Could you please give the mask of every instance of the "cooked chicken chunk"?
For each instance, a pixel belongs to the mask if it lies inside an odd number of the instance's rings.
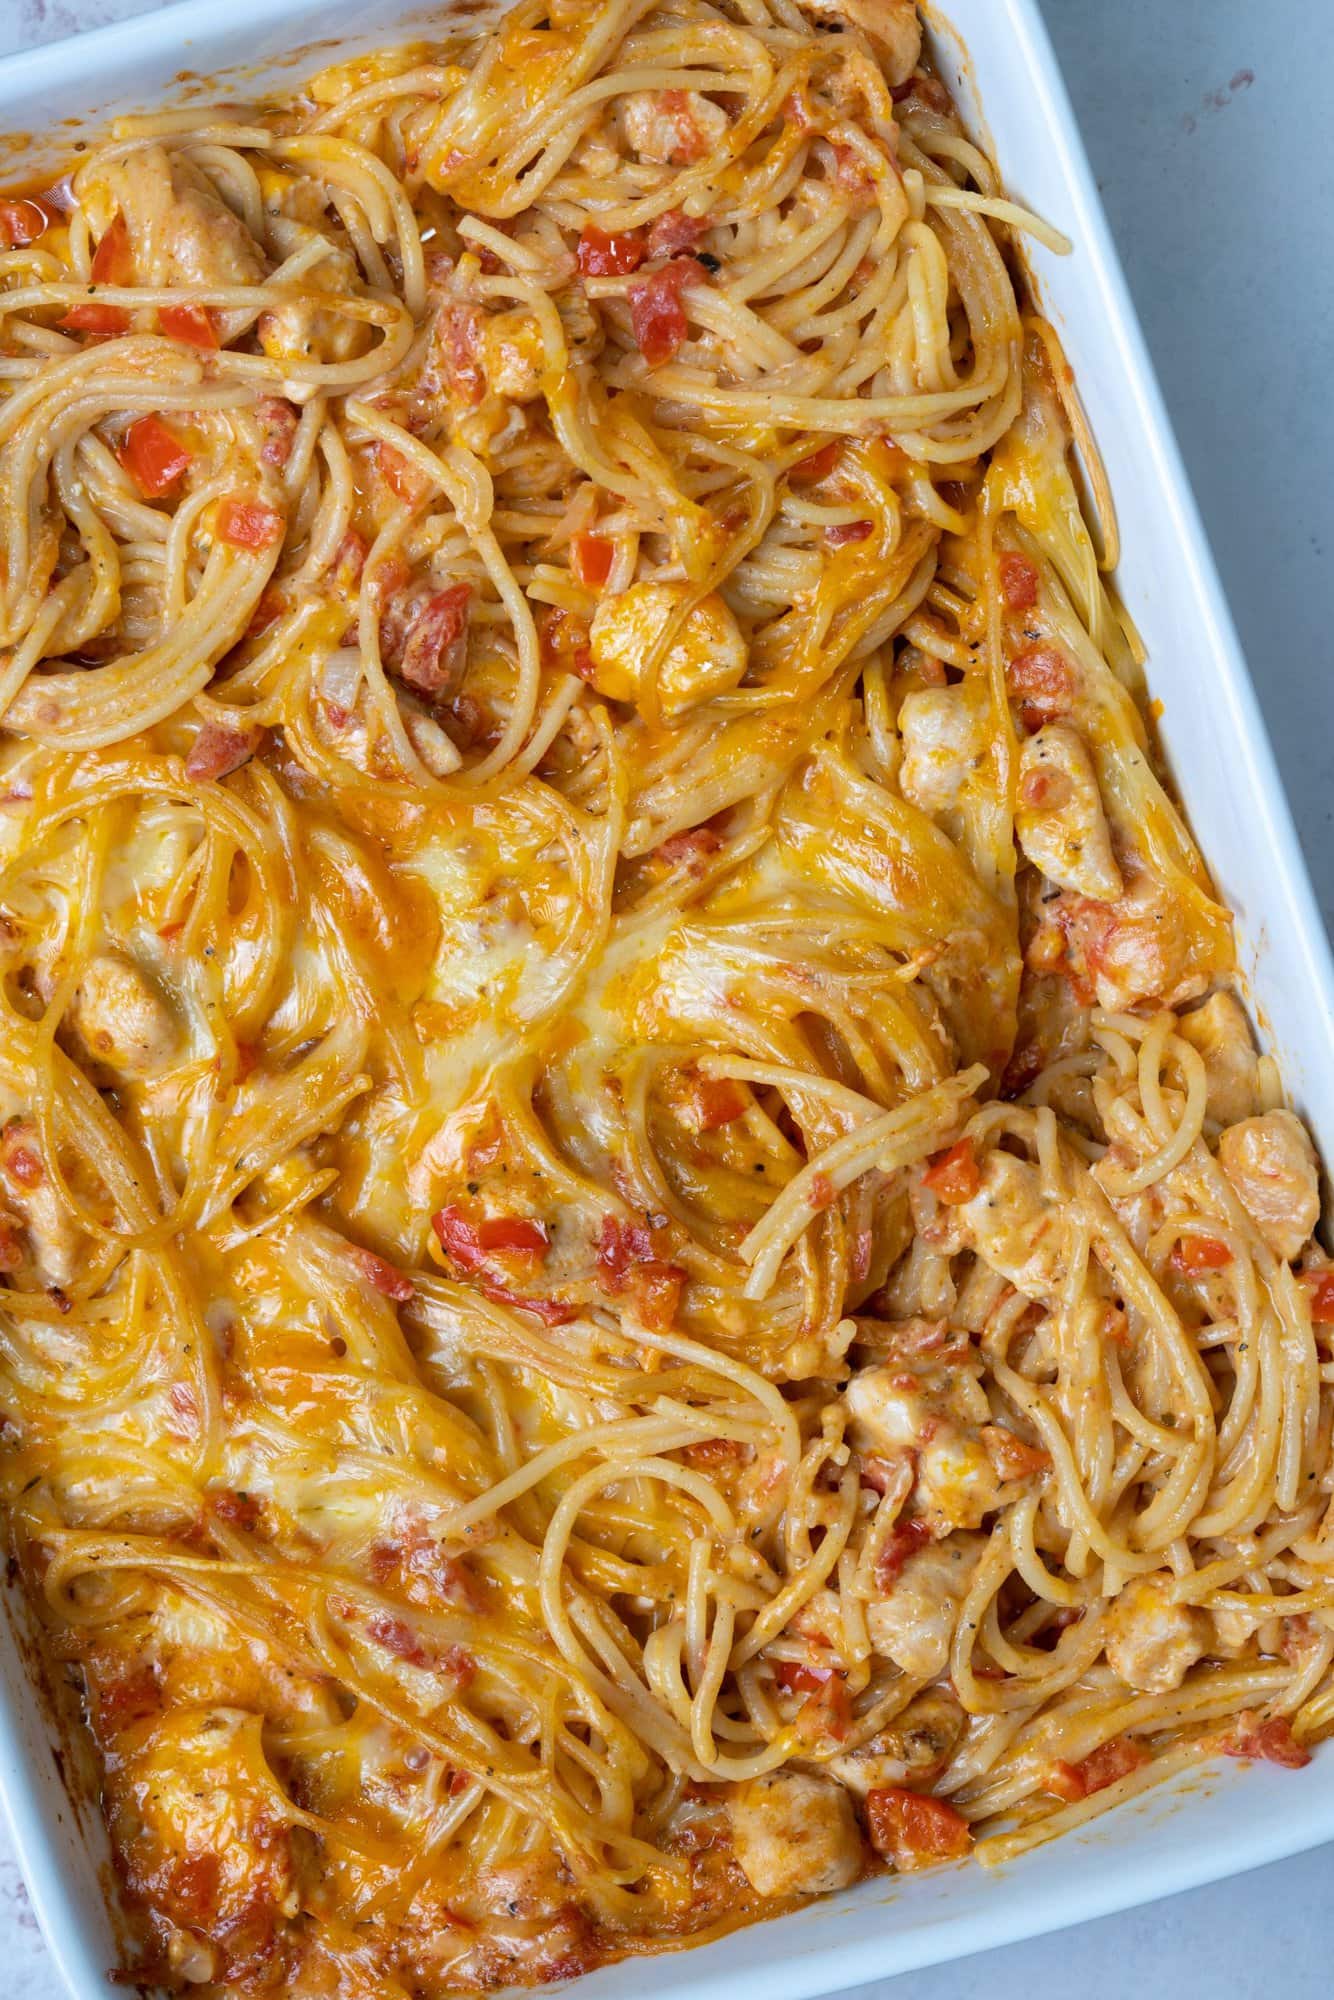
[[[340,224],[328,212],[324,191],[314,179],[271,176],[272,184],[266,204],[268,234],[276,255],[284,260],[317,241],[329,247],[299,282],[302,293],[328,294],[331,300],[362,294],[363,288],[358,262]],[[334,363],[357,357],[368,349],[373,337],[370,326],[309,297],[288,299],[262,315],[258,327],[261,345],[273,359]]]
[[[1225,1130],[1219,1139],[1218,1158],[1229,1180],[1275,1254],[1284,1260],[1296,1257],[1310,1237],[1320,1214],[1317,1158],[1304,1126],[1291,1112],[1280,1110],[1245,1119]]]
[[[1110,901],[1122,895],[1123,881],[1112,852],[1110,836],[1092,760],[1079,734],[1064,724],[1049,723],[1024,743],[1021,753],[1015,829],[1024,855],[1052,882],[1098,901]]]
[[[482,364],[490,389],[510,401],[525,403],[532,401],[541,394],[544,354],[541,330],[534,315],[521,309],[498,313],[486,319],[482,331]]]
[[[867,1606],[867,1628],[875,1652],[889,1659],[914,1679],[933,1680],[946,1670],[959,1609],[988,1540],[983,1534],[956,1533],[911,1555],[886,1597]],[[876,1778],[873,1783],[902,1781]]]
[[[963,786],[983,758],[989,741],[984,707],[965,686],[917,690],[904,695],[897,718],[903,752],[899,780],[902,797],[931,815],[956,807]]]
[[[589,633],[594,687],[611,699],[632,703],[641,699],[646,677],[655,682],[664,715],[675,719],[699,703],[737,685],[746,672],[748,649],[732,614],[721,598],[711,593],[689,610],[662,653],[662,639],[669,622],[679,618],[692,593],[687,583],[641,582],[622,593],[601,599]]]
[[[147,1738],[119,1757],[108,1803],[121,1861],[132,1882],[152,1884],[155,1911],[194,1937],[206,1939],[222,1956],[218,1971],[225,1981],[263,1966],[278,1917],[295,1915],[299,1901],[288,1825],[281,1819],[277,1788],[257,1775],[258,1755],[237,1742],[260,1719],[236,1710],[183,1708],[160,1721]]]
[[[1195,1607],[1174,1603],[1171,1598],[1172,1577],[1164,1571],[1131,1580],[1112,1603],[1107,1615],[1106,1658],[1111,1668],[1128,1686],[1149,1693],[1169,1693],[1180,1685],[1186,1673],[1209,1649],[1212,1632],[1208,1617]]]
[[[952,1218],[960,1247],[972,1249],[983,1261],[1031,1299],[1041,1300],[1057,1292],[1064,1277],[1065,1232],[1059,1207],[1044,1198],[1037,1170],[1030,1164],[996,1148],[987,1155],[981,1170],[981,1185],[976,1195],[954,1209]]]
[[[241,219],[227,206],[208,177],[182,152],[154,145],[130,154],[106,168],[91,195],[96,195],[110,222],[117,208],[124,217],[133,257],[135,282],[152,287],[180,283],[219,286],[243,286],[258,283],[266,274],[265,255]],[[219,314],[223,338],[231,338],[250,315]]]
[[[179,1040],[178,1025],[170,1007],[146,973],[128,956],[111,951],[92,959],[86,969],[65,1018],[77,1041],[92,1059],[129,1074],[144,1075],[161,1068],[175,1054]]]
[[[1096,994],[1098,1004],[1110,1010],[1128,1009],[1146,1001],[1176,1007],[1199,996],[1212,981],[1218,962],[1219,932],[1200,921],[1197,911],[1172,899],[1160,881],[1146,873],[1114,904],[1074,895],[1062,897],[1058,915],[1072,964]]]
[[[850,1381],[845,1397],[853,1419],[852,1440],[872,1453],[895,1458],[912,1452],[916,1465],[916,1497],[922,1512],[937,1528],[975,1527],[997,1502],[1001,1481],[973,1426],[975,1420],[986,1421],[985,1398],[976,1410],[968,1391],[977,1387],[967,1376],[952,1381],[942,1370],[920,1374],[890,1366],[864,1370]]]
[[[36,1124],[28,1117],[16,1116],[8,1121],[0,1134],[0,1186],[3,1190],[3,1218],[0,1222],[0,1237],[8,1242],[15,1224],[21,1229],[32,1277],[41,1285],[66,1286],[76,1272],[83,1237],[47,1169]]]
[[[830,1771],[854,1794],[863,1799],[871,1789],[893,1785],[928,1784],[945,1765],[966,1724],[965,1713],[956,1698],[945,1688],[933,1688],[920,1695],[889,1726],[849,1753],[830,1759]]]
[[[1221,990],[1180,1020],[1179,1032],[1203,1057],[1208,1083],[1208,1112],[1221,1125],[1232,1125],[1256,1113],[1259,1102],[1258,1060],[1245,1012],[1232,994]]]
[[[849,23],[865,32],[885,68],[890,85],[899,85],[911,75],[920,57],[922,35],[915,0],[801,0],[804,10],[819,20]]]
[[[705,156],[727,131],[729,122],[725,110],[694,90],[634,91],[625,98],[622,108],[622,126],[628,146],[644,161],[661,164],[688,164]]]
[[[833,1778],[780,1769],[748,1782],[731,1795],[728,1808],[736,1857],[751,1886],[762,1895],[774,1897],[822,1893],[850,1885],[861,1871],[864,1856],[861,1837],[849,1795]]]

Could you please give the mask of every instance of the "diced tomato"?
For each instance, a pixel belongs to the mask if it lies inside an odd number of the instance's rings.
[[[965,1858],[971,1848],[971,1834],[966,1820],[947,1802],[897,1786],[873,1787],[866,1796],[866,1815],[869,1838],[875,1851],[892,1859],[899,1870],[906,1872],[948,1860]]]
[[[376,1291],[396,1302],[405,1302],[415,1296],[415,1287],[411,1279],[388,1261],[366,1248],[354,1246],[353,1257],[363,1276]]]
[[[694,247],[711,226],[708,217],[691,217],[679,209],[670,209],[650,224],[647,241],[647,251],[650,258],[669,257]]]
[[[49,226],[50,218],[40,202],[28,199],[0,200],[0,241],[6,249],[27,246],[40,238]]]
[[[675,129],[676,141],[671,154],[672,164],[689,164],[702,158],[707,150],[707,140],[696,121],[691,108],[689,95],[684,89],[664,89],[659,95],[659,107],[670,119]]]
[[[896,1522],[876,1560],[875,1576],[878,1589],[886,1595],[890,1592],[910,1558],[933,1539],[931,1529],[925,1520],[917,1516]]]
[[[1120,1736],[1109,1740],[1076,1764],[1059,1759],[1051,1766],[1046,1781],[1048,1789],[1067,1802],[1075,1803],[1115,1783],[1148,1761],[1148,1752],[1132,1738]]]
[[[559,607],[545,607],[539,614],[538,624],[541,653],[544,664],[556,671],[573,672],[586,679],[591,676],[593,663],[589,643],[589,627],[585,620]]]
[[[828,546],[836,549],[848,544],[861,542],[871,537],[874,531],[872,522],[868,520],[858,520],[853,522],[831,526],[826,532],[825,539]]]
[[[773,1678],[776,1685],[787,1692],[815,1693],[821,1690],[837,1674],[834,1665],[824,1665],[799,1661],[778,1660],[773,1663]]]
[[[549,1246],[550,1238],[547,1226],[541,1221],[527,1218],[498,1216],[485,1218],[477,1225],[477,1237],[484,1251],[510,1255],[543,1256]]]
[[[133,258],[128,229],[123,214],[118,212],[98,243],[91,262],[91,277],[95,283],[125,286],[133,283],[134,275]]]
[[[299,421],[297,408],[284,398],[266,397],[257,404],[256,413],[266,434],[260,452],[261,462],[277,469],[285,468],[289,460]]]
[[[1310,1764],[1311,1754],[1294,1737],[1288,1717],[1261,1718],[1249,1710],[1238,1717],[1235,1729],[1222,1745],[1224,1754],[1235,1757],[1265,1760],[1285,1768],[1298,1769]]]
[[[656,1251],[651,1230],[647,1226],[623,1223],[616,1217],[608,1215],[603,1218],[598,1247],[598,1260],[603,1269],[613,1276],[622,1277],[637,1264],[651,1260]]]
[[[1305,1272],[1300,1275],[1300,1281],[1308,1293],[1312,1321],[1317,1324],[1327,1325],[1334,1324],[1334,1268]]]
[[[999,571],[1002,595],[1008,610],[1019,612],[1032,608],[1037,602],[1039,578],[1036,566],[1020,553],[1007,551],[1000,554]]]
[[[425,499],[429,485],[419,468],[394,446],[384,442],[378,442],[374,448],[377,467],[381,477],[394,495],[409,506],[416,507]]]
[[[610,539],[593,533],[582,533],[574,536],[571,545],[572,568],[577,581],[587,588],[600,588],[604,586],[610,573],[616,547]]]
[[[449,1204],[432,1217],[432,1223],[442,1247],[454,1262],[470,1272],[483,1268],[491,1254],[539,1257],[545,1254],[551,1240],[545,1223],[529,1218],[497,1216],[472,1221],[455,1204]]]
[[[1006,676],[1010,695],[1019,704],[1021,722],[1031,733],[1069,710],[1074,694],[1074,676],[1069,662],[1054,647],[1035,644],[1019,652],[1010,661]]]
[[[210,1496],[212,1509],[217,1518],[245,1533],[254,1533],[260,1525],[262,1514],[261,1501],[254,1495],[244,1491],[224,1490]]]
[[[474,406],[483,400],[487,385],[481,358],[482,342],[482,316],[477,306],[452,304],[445,309],[442,322],[443,341],[451,388],[464,404]]]
[[[721,1128],[744,1116],[750,1105],[749,1093],[732,1079],[704,1077],[697,1074],[690,1079],[687,1113],[691,1128],[698,1134]]]
[[[826,1173],[816,1172],[812,1177],[806,1199],[809,1206],[816,1211],[822,1211],[832,1206],[837,1199],[838,1191],[834,1183]]]
[[[485,1297],[509,1307],[531,1313],[549,1325],[564,1324],[576,1316],[576,1308],[565,1301],[553,1298],[520,1295],[505,1287],[490,1281],[481,1283],[480,1289]]]
[[[203,724],[186,758],[186,775],[194,781],[216,780],[237,770],[252,758],[265,739],[267,732],[263,726],[240,723],[234,726],[209,719]]]
[[[369,549],[366,539],[356,528],[350,528],[341,541],[335,560],[335,568],[340,581],[347,587],[359,585]]]
[[[1049,1469],[1051,1462],[1050,1454],[1040,1447],[1030,1445],[1003,1426],[990,1424],[982,1426],[979,1434],[986,1449],[1002,1478],[1009,1480],[1024,1478]]]
[[[453,584],[424,601],[408,628],[397,673],[406,684],[424,696],[436,698],[451,692],[460,676],[465,652],[471,585]]]
[[[1233,1261],[1233,1253],[1225,1242],[1208,1236],[1191,1234],[1182,1237],[1171,1252],[1170,1263],[1175,1270],[1185,1275],[1194,1276],[1207,1272],[1223,1269]]]
[[[798,1714],[796,1726],[798,1735],[804,1742],[812,1745],[831,1739],[841,1741],[849,1734],[853,1719],[852,1703],[845,1678],[837,1673],[831,1673],[804,1702]]]
[[[792,466],[788,474],[789,484],[800,486],[814,485],[824,480],[834,471],[843,450],[843,440],[834,439]]]
[[[718,833],[707,825],[683,830],[668,837],[655,850],[655,857],[672,867],[684,862],[698,871],[706,860],[721,849],[722,841]]]
[[[467,1771],[456,1770],[451,1773],[447,1786],[447,1794],[451,1797],[457,1797],[467,1790],[472,1782],[471,1776]]]
[[[978,1192],[981,1182],[971,1139],[963,1138],[935,1157],[923,1176],[924,1183],[943,1204],[960,1205],[972,1199]]]
[[[191,453],[174,433],[154,415],[146,415],[131,424],[117,455],[146,498],[160,498],[179,482],[191,462]]]
[[[99,338],[110,338],[124,334],[130,327],[130,315],[121,308],[99,302],[91,301],[74,305],[69,309],[58,323],[62,329]]]
[[[619,233],[607,233],[592,224],[586,224],[581,233],[576,252],[579,271],[585,276],[627,275],[637,270],[643,262],[647,253],[644,237],[638,230]]]
[[[159,308],[157,317],[160,332],[166,337],[206,351],[217,350],[220,344],[217,326],[209,309],[188,302]]]
[[[425,1667],[430,1663],[431,1656],[418,1634],[402,1618],[382,1613],[373,1616],[368,1622],[367,1630],[371,1638],[396,1657],[414,1666]]]
[[[283,516],[276,510],[262,503],[228,498],[219,502],[216,518],[216,531],[220,539],[232,546],[249,551],[259,552],[283,540],[286,526]]]
[[[632,1294],[646,1323],[657,1328],[667,1327],[674,1319],[687,1274],[681,1267],[658,1256],[653,1232],[645,1225],[621,1223],[617,1217],[604,1216],[599,1239],[597,1257],[597,1280],[603,1291],[616,1296],[628,1291]]]
[[[629,289],[632,329],[634,338],[649,367],[657,367],[672,359],[688,336],[688,321],[681,297],[682,288],[701,277],[700,267],[690,259],[682,258],[672,261]]]

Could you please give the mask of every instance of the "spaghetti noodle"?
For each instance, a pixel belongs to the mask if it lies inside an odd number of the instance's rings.
[[[1234,998],[1230,923],[1157,769],[1133,632],[1109,587],[1116,527],[1056,335],[1022,286],[1015,233],[1060,240],[1009,201],[927,65],[908,0],[524,0],[496,31],[354,59],[317,74],[295,101],[127,119],[56,188],[0,200],[0,1270],[0,1468],[10,1539],[54,1659],[79,1687],[143,1978],[245,1994],[423,1995],[543,1980],[709,1934],[878,1868],[1013,1855],[1193,1761],[1226,1751],[1298,1765],[1334,1722],[1334,1549],[1329,1538],[1334,1271],[1316,1244],[1316,1160]]]

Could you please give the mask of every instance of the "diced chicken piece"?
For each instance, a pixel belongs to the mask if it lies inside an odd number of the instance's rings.
[[[357,259],[340,225],[328,211],[322,186],[314,179],[272,176],[276,184],[266,204],[268,235],[276,255],[285,260],[318,240],[329,247],[299,281],[299,291],[328,294],[332,300],[360,296],[364,289]],[[273,359],[333,363],[355,358],[367,351],[374,337],[369,325],[308,298],[286,300],[263,314],[257,327],[262,348]]]
[[[246,286],[259,283],[267,273],[265,255],[243,221],[229,208],[207,176],[183,152],[152,145],[108,166],[94,190],[110,221],[118,208],[126,223],[136,283],[150,287],[180,283],[217,286]],[[223,339],[231,338],[250,315],[218,314]]]
[[[1211,1629],[1209,1618],[1196,1607],[1172,1602],[1172,1577],[1164,1571],[1131,1580],[1113,1601],[1106,1616],[1106,1658],[1113,1672],[1128,1686],[1147,1693],[1168,1693],[1179,1687],[1187,1671],[1210,1649]]]
[[[482,365],[489,387],[497,394],[513,402],[527,403],[540,396],[545,357],[541,329],[534,315],[522,309],[500,312],[486,319],[482,329]]]
[[[964,685],[913,691],[904,696],[897,715],[902,748],[899,782],[903,797],[927,814],[946,812],[957,805],[963,786],[985,756],[988,739],[985,708]]]
[[[720,597],[711,593],[693,606],[663,653],[661,642],[669,621],[677,617],[693,593],[686,583],[640,582],[627,591],[601,599],[590,629],[593,686],[611,699],[632,703],[641,699],[646,678],[655,681],[663,713],[671,719],[739,683],[747,670],[747,645],[729,609]]]
[[[1269,1614],[1265,1612],[1251,1612],[1235,1608],[1214,1609],[1208,1614],[1212,1628],[1212,1634],[1207,1649],[1210,1656],[1218,1658],[1236,1658],[1246,1651],[1258,1629],[1268,1621]]]
[[[944,1688],[932,1688],[917,1698],[885,1729],[849,1753],[830,1759],[830,1771],[853,1793],[863,1800],[870,1789],[909,1783],[928,1785],[943,1769],[966,1724],[965,1713],[954,1695]]]
[[[239,1741],[253,1719],[241,1711],[183,1709],[163,1720],[143,1747],[119,1759],[109,1801],[119,1856],[133,1893],[150,1894],[155,1911],[176,1926],[213,1946],[220,1954],[219,1976],[240,1981],[264,1966],[273,1951],[276,1927],[299,1908],[289,1830],[277,1786],[256,1775],[259,1756]]]
[[[179,1040],[178,1024],[169,1006],[145,972],[126,955],[114,952],[94,957],[85,970],[66,1017],[70,1029],[91,1059],[136,1076],[159,1070],[175,1054]]]
[[[801,0],[803,10],[819,21],[837,22],[840,27],[849,24],[861,29],[869,38],[892,86],[907,80],[917,65],[921,52],[922,33],[915,0]]]
[[[867,1628],[874,1650],[914,1679],[933,1680],[946,1670],[958,1614],[988,1539],[981,1534],[957,1533],[910,1556],[887,1596],[867,1607]],[[871,1783],[899,1782],[876,1777]]]
[[[1243,1120],[1222,1132],[1217,1155],[1225,1174],[1275,1254],[1286,1261],[1296,1257],[1309,1239],[1320,1215],[1318,1164],[1313,1146],[1301,1121],[1293,1113],[1281,1109]]]
[[[736,1857],[751,1886],[761,1895],[773,1897],[823,1893],[850,1885],[862,1870],[864,1855],[861,1837],[848,1792],[832,1778],[782,1769],[743,1784],[729,1799],[729,1814]]]
[[[3,1235],[8,1249],[11,1222],[18,1222],[26,1240],[27,1261],[38,1284],[64,1287],[77,1271],[82,1239],[79,1230],[44,1163],[37,1126],[27,1117],[14,1117],[0,1133],[0,1179],[3,1183],[5,1208]]]
[[[990,1456],[967,1422],[956,1395],[927,1379],[892,1366],[865,1370],[851,1378],[845,1398],[853,1420],[853,1442],[860,1448],[893,1459],[909,1452],[915,1454],[917,1471],[916,1496],[923,1514],[941,1528],[974,1528],[996,1504],[1001,1483]]]
[[[628,146],[644,161],[661,164],[688,164],[704,157],[724,137],[730,124],[725,110],[694,90],[640,90],[629,94],[622,104],[622,127]]]
[[[1220,928],[1200,922],[1193,911],[1172,899],[1159,881],[1147,873],[1123,896],[1111,904],[1080,896],[1062,896],[1051,913],[1065,937],[1071,967],[1095,994],[1099,1004],[1110,1010],[1129,1009],[1147,1000],[1174,1007],[1200,995],[1226,967],[1220,958],[1227,947]]]
[[[1080,736],[1065,724],[1049,723],[1024,742],[1021,752],[1016,815],[1016,832],[1024,854],[1051,882],[1097,901],[1112,901],[1123,894],[1123,881],[1114,857],[1093,762]]]
[[[1259,1101],[1258,1060],[1246,1014],[1232,993],[1221,990],[1179,1021],[1179,1033],[1203,1056],[1208,1084],[1208,1113],[1222,1125],[1235,1124],[1256,1112]]]
[[[1057,1292],[1064,1277],[1065,1231],[1059,1207],[1045,1199],[1037,1171],[1032,1165],[998,1148],[987,1154],[981,1170],[981,1184],[977,1194],[955,1208],[952,1217],[960,1246],[970,1250],[1028,1297],[1039,1301]]]

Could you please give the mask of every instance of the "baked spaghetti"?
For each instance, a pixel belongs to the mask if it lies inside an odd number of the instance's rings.
[[[1331,1418],[1334,1271],[1316,1244],[1317,1162],[1235,997],[1230,921],[1165,787],[1143,709],[1136,637],[1113,593],[1115,519],[1058,340],[1021,282],[1018,237],[1061,242],[1011,202],[928,65],[908,0],[526,0],[496,30],[338,63],[286,101],[128,119],[53,186],[0,200],[0,1411],[0,1471],[12,1553],[87,1721],[141,1979],[247,1995],[427,1996],[544,1980],[698,1938],[881,1869],[1010,1856],[1218,1753],[1301,1764],[1334,1721]]]

